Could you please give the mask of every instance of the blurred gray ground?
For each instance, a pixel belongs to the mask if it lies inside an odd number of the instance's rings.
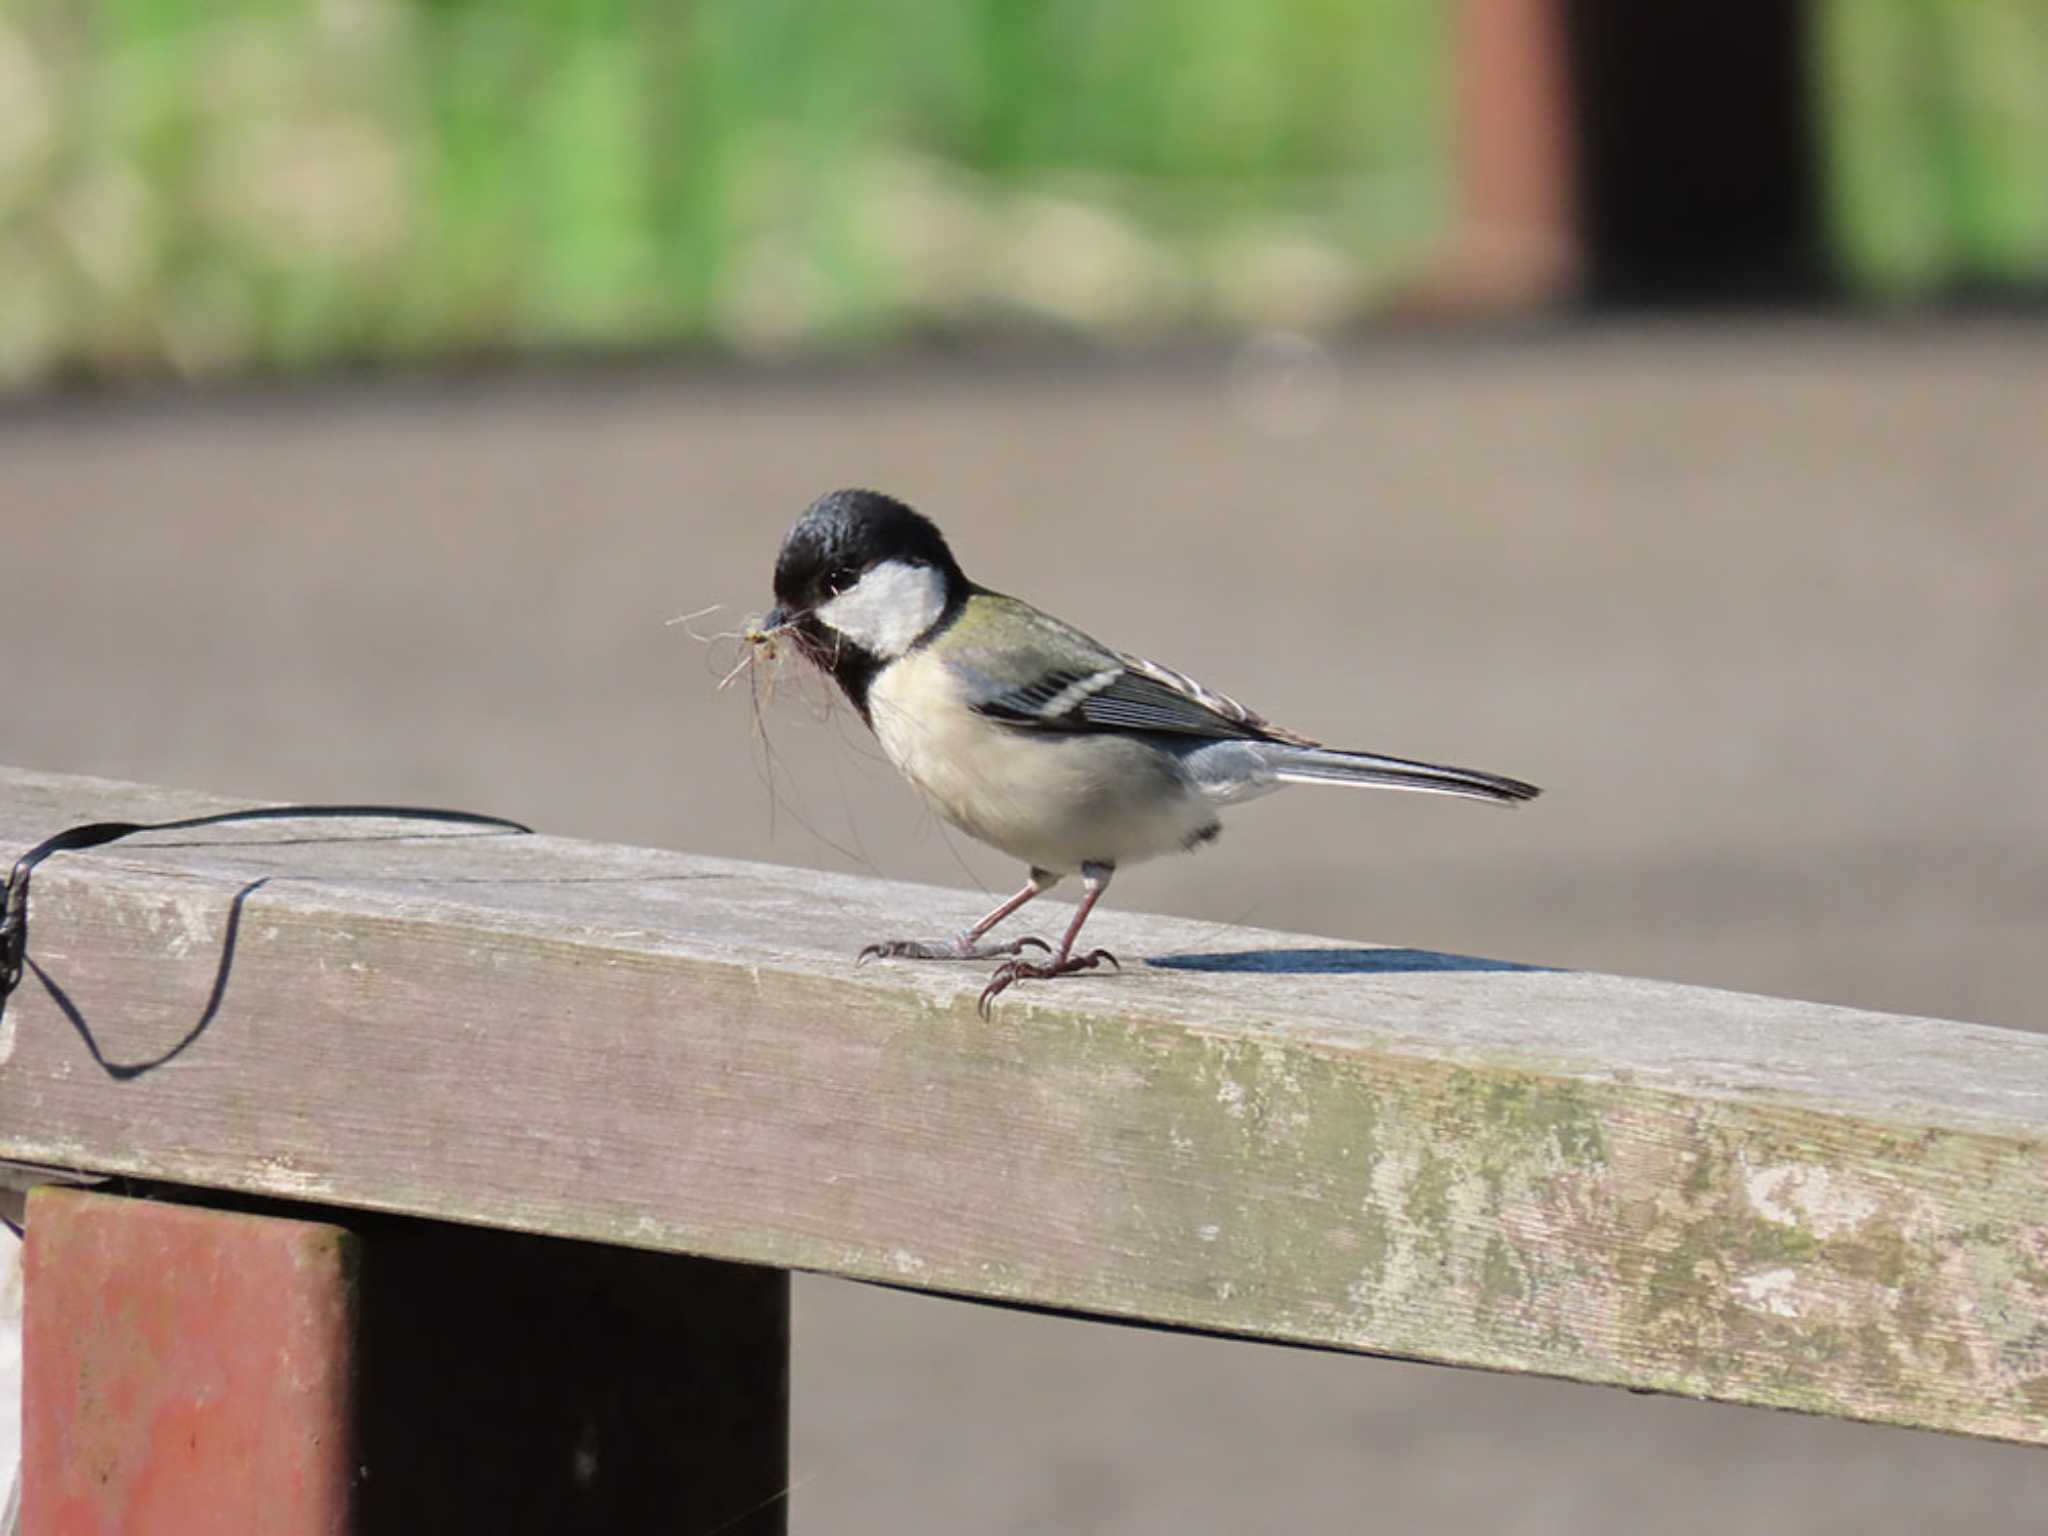
[[[8,677],[0,760],[262,797],[435,801],[514,815],[564,833],[960,885],[963,920],[1018,872],[938,828],[876,759],[857,722],[790,678],[763,718],[782,770],[771,805],[747,690],[713,690],[729,655],[663,620],[721,602],[706,631],[760,608],[779,535],[812,494],[845,482],[892,488],[939,517],[969,569],[1337,743],[1470,763],[1535,779],[1551,793],[1519,815],[1412,797],[1298,793],[1241,810],[1214,851],[1123,875],[1092,936],[1117,944],[1116,906],[1769,991],[2029,1029],[2044,1023],[2035,976],[2048,909],[2048,326],[2008,320],[1892,328],[1822,324],[1623,325],[1528,337],[1385,340],[1286,376],[1221,358],[1121,366],[951,363],[740,379],[699,372],[348,387],[266,397],[31,405],[0,414],[0,632]],[[1623,1532],[2036,1530],[2048,1501],[2048,1456],[2007,1448],[1560,1385],[1068,1323],[808,1279],[799,1284],[794,1511],[799,1530]]]

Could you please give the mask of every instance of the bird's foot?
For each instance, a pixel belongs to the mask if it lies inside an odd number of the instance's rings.
[[[1014,958],[999,966],[981,995],[977,1008],[985,1019],[989,1017],[994,998],[1014,984],[1024,979],[1045,979],[1094,969],[1105,961],[1120,971],[1122,966],[1115,956],[1105,949],[1095,950],[1050,961]]]
[[[874,943],[864,947],[856,958],[856,966],[874,959],[904,959],[958,961],[1021,956],[1029,946],[1050,954],[1051,946],[1039,938],[1027,936],[1003,943],[978,944],[963,935],[950,940],[930,941],[899,940]]]

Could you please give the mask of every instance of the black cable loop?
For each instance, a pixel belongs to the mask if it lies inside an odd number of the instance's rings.
[[[4,890],[0,890],[0,1009],[21,981],[27,955],[27,904],[31,871],[50,855],[99,847],[135,833],[182,830],[267,819],[398,819],[490,827],[530,835],[534,829],[520,822],[480,813],[432,808],[346,804],[289,806],[238,810],[152,823],[111,821],[81,824],[54,835],[23,854],[13,866]]]

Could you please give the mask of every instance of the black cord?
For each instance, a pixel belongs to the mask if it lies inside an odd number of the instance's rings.
[[[43,841],[18,859],[0,896],[0,1008],[20,982],[27,955],[27,903],[30,875],[34,868],[52,854],[98,847],[139,832],[172,831],[267,819],[336,819],[365,818],[398,819],[492,827],[529,835],[533,828],[505,818],[457,810],[373,805],[307,805],[237,810],[153,823],[99,822],[74,826]]]

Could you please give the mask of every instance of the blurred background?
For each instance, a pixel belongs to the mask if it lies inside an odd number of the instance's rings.
[[[134,374],[212,377],[330,365],[687,348],[700,355],[860,349],[911,338],[967,343],[1044,330],[1112,343],[1276,325],[1327,331],[1376,317],[1588,291],[1596,298],[1907,296],[2039,286],[2048,268],[2048,19],[2039,0],[1733,0],[1646,9],[1622,0],[1135,0],[868,0],[826,7],[769,0],[12,0],[0,14],[0,378]]]
[[[716,683],[766,585],[781,532],[821,489],[876,484],[936,515],[970,570],[1338,743],[1478,764],[1549,786],[1517,817],[1402,797],[1284,797],[1241,812],[1215,850],[1119,878],[1125,908],[1722,985],[2028,1029],[2044,1024],[2033,966],[2048,919],[2048,0],[1683,0],[1130,0],[1113,7],[1012,0],[492,0],[0,0],[0,634],[9,662],[4,761],[258,797],[455,803],[578,835],[955,885],[964,921],[1016,871],[932,822],[874,753],[857,721],[793,679],[765,705]],[[2048,1459],[2020,1450],[1576,1387],[1068,1323],[800,1278],[793,1509],[799,1531],[1405,1529],[1482,1532],[2035,1530],[2048,1495]]]

